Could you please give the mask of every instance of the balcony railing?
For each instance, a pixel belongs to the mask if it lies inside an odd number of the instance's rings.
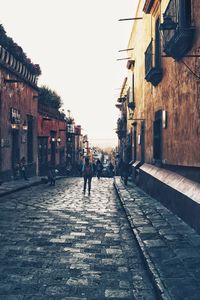
[[[35,87],[37,86],[37,83],[38,77],[30,72],[24,64],[23,64],[18,60],[4,48],[0,45],[0,65],[7,69],[26,82]]]
[[[177,29],[173,31],[166,37],[166,35],[164,32],[165,36],[165,40],[164,51],[168,56],[172,57],[177,60],[179,60],[187,54],[191,49],[193,45],[195,36],[195,31],[196,31],[194,27],[184,28],[177,27]]]
[[[149,82],[151,82],[155,87],[162,79],[162,75],[163,73],[159,63],[158,63],[159,61],[157,57],[156,56],[154,62],[153,59],[153,41],[151,41],[145,53],[145,79]]]
[[[177,60],[178,60],[185,56],[187,52],[189,52],[194,44],[195,36],[196,31],[194,26],[191,25],[191,0],[185,0],[179,1],[175,0],[171,0],[168,5],[166,10],[164,14],[165,18],[169,18],[177,26],[172,29],[168,30],[167,29],[163,30],[164,42],[164,51],[168,56],[172,57]],[[163,23],[164,27],[165,29],[165,23]]]

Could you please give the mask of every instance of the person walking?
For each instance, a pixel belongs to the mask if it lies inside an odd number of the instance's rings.
[[[90,162],[88,157],[85,158],[85,163],[83,165],[82,171],[84,179],[84,187],[83,192],[85,195],[87,184],[88,182],[88,195],[90,195],[91,188],[91,184],[93,173],[93,167],[91,163]]]
[[[53,164],[49,163],[48,168],[48,181],[50,186],[55,186],[56,179],[56,175],[55,168],[51,165]]]
[[[121,177],[123,178],[125,186],[126,185],[127,185],[129,173],[129,165],[127,161],[122,161],[121,170]]]
[[[96,163],[96,170],[97,178],[100,179],[102,172],[103,166],[100,160],[98,159]]]
[[[22,178],[27,181],[30,180],[27,178],[26,171],[26,161],[25,157],[22,157],[20,161],[20,173]]]

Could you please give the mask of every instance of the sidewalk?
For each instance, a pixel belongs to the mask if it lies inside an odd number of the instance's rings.
[[[28,187],[42,183],[41,181],[41,177],[37,176],[33,176],[35,177],[30,177],[28,181],[23,180],[25,179],[10,180],[12,181],[3,182],[0,186],[0,197],[1,197],[14,192],[17,191],[24,189]]]
[[[143,257],[150,272],[152,279],[161,299],[180,299],[195,300],[200,299],[200,237],[192,228],[166,208],[162,204],[145,193],[133,184],[129,183],[126,188],[119,177],[115,177],[114,184],[116,190],[124,208],[133,232],[137,239]]]
[[[42,184],[43,184],[42,178],[48,178],[45,176],[41,176],[43,177],[37,176],[33,176],[35,177],[29,177],[29,180],[27,181],[23,180],[25,179],[10,180],[12,181],[3,182],[0,186],[0,197],[13,193],[17,191],[22,190],[31,186]],[[65,178],[68,176],[56,176],[56,180],[63,179],[61,178]]]

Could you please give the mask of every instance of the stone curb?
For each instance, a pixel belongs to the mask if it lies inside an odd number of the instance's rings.
[[[159,274],[155,266],[145,248],[145,246],[140,237],[133,223],[125,202],[120,192],[120,189],[117,184],[115,178],[113,184],[117,194],[123,207],[127,217],[132,230],[136,239],[145,263],[148,269],[151,276],[152,282],[156,290],[159,299],[164,300],[171,300],[171,298],[159,277]]]

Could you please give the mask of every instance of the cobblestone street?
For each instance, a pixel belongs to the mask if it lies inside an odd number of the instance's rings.
[[[83,179],[77,178],[70,178],[57,181],[55,188],[44,185],[31,188],[0,198],[0,243],[1,247],[0,258],[0,300],[36,299],[40,300],[53,299],[66,299],[71,300],[88,299],[157,299],[150,281],[148,273],[139,252],[137,244],[122,207],[113,187],[113,180],[104,178],[99,181],[94,177],[92,184],[92,191],[90,196],[82,194]]]

